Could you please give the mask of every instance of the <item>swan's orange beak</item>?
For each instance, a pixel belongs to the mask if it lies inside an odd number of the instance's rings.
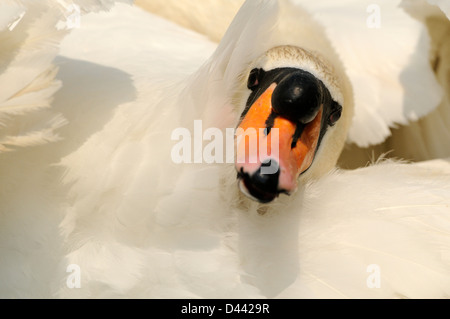
[[[270,202],[281,193],[292,194],[297,188],[297,180],[300,174],[307,170],[312,163],[317,147],[321,130],[323,105],[310,123],[294,122],[275,112],[272,106],[272,96],[277,86],[276,82],[272,83],[249,108],[243,117],[237,129],[236,138],[237,155],[235,166],[238,173],[240,189],[248,196],[262,202]]]

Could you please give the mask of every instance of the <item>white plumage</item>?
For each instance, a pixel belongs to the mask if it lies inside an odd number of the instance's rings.
[[[63,140],[0,154],[2,177],[0,184],[0,295],[6,297],[115,297],[236,298],[271,297],[294,298],[308,297],[393,298],[447,297],[450,293],[450,162],[443,160],[413,164],[385,162],[352,171],[336,170],[315,181],[311,181],[291,197],[283,196],[268,206],[241,198],[236,187],[234,167],[222,164],[176,165],[170,159],[172,129],[179,127],[192,128],[194,119],[203,118],[205,126],[235,127],[236,115],[232,111],[232,93],[246,65],[270,47],[291,40],[288,35],[269,33],[277,19],[278,1],[249,1],[239,14],[216,52],[216,45],[204,37],[134,7],[118,4],[111,12],[82,16],[81,28],[73,30],[61,44],[61,53],[53,63],[60,68],[55,79],[63,85],[56,94],[39,93],[43,101],[53,100],[50,111],[64,119],[65,127],[51,127]],[[432,105],[417,104],[416,112],[435,106],[436,84],[420,59],[418,70],[411,65],[413,74],[427,74],[421,80],[431,88],[422,93],[430,97]],[[81,288],[70,288],[66,283],[68,265],[78,265],[81,271]],[[381,272],[379,288],[369,288],[370,265],[377,265]],[[384,80],[369,72],[367,83],[382,82],[385,87],[392,89]],[[47,52],[48,65],[36,60],[33,65],[50,68],[54,54]],[[388,121],[380,120],[380,127],[387,127],[399,119],[393,117]],[[405,68],[395,63],[398,72],[390,74],[395,81]],[[37,119],[31,122],[44,130],[47,125]],[[333,43],[345,61],[345,50]],[[421,82],[414,77],[408,82],[413,86]],[[12,130],[18,125],[6,122],[5,127]],[[403,91],[391,94],[403,99]],[[11,22],[18,15],[11,13],[8,18]],[[11,84],[17,75],[9,74]]]

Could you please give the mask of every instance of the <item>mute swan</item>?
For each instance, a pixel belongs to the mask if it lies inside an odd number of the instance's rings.
[[[56,79],[64,85],[54,96],[51,110],[65,118],[68,124],[57,131],[63,140],[1,154],[2,181],[1,202],[1,295],[11,297],[173,297],[181,298],[342,297],[448,297],[450,286],[449,230],[450,163],[446,160],[406,165],[389,161],[354,171],[331,170],[343,145],[351,116],[351,91],[337,57],[319,27],[306,16],[301,20],[295,18],[305,12],[285,1],[248,1],[240,11],[218,48],[203,37],[136,8],[118,4],[111,12],[82,17],[82,28],[74,30],[61,44],[61,56],[54,61],[60,68]],[[252,70],[261,68],[270,73],[274,66],[301,67],[321,80],[334,100],[342,106],[342,116],[324,135],[310,170],[301,176],[299,189],[290,196],[281,195],[269,204],[260,204],[242,195],[236,185],[236,172],[233,164],[175,164],[170,160],[172,131],[180,127],[192,129],[194,119],[202,119],[205,127],[236,127],[251,91],[246,87]],[[298,60],[279,52],[302,44],[307,47],[293,50],[297,55],[313,46],[329,63],[311,64],[308,53]],[[306,24],[318,38],[297,38],[295,32],[284,33],[285,28]],[[274,52],[278,52],[279,61],[269,59]],[[326,73],[331,64],[334,72]]]
[[[448,67],[446,48],[448,24],[448,5],[438,1],[439,7],[433,6],[424,1],[413,0],[393,1],[347,1],[346,5],[324,0],[315,2],[297,0],[293,1],[302,5],[317,19],[322,23],[332,43],[340,55],[354,89],[357,109],[346,148],[340,160],[340,166],[351,167],[365,166],[367,162],[380,155],[417,161],[450,156],[450,140],[448,130],[450,119],[446,113],[448,97],[443,99],[441,90],[428,63],[439,66],[438,80],[444,88],[448,85],[447,71]],[[201,2],[179,1],[137,0],[136,4],[149,11],[175,21],[179,24],[205,34],[214,41],[220,40],[233,16],[242,0],[227,2],[219,0]],[[208,12],[221,11],[220,19],[213,23],[211,15],[202,13],[204,9]],[[409,142],[412,135],[416,139],[414,145]],[[420,20],[416,22],[408,13]]]

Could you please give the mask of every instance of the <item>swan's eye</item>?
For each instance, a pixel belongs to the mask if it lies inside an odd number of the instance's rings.
[[[261,69],[260,69],[254,68],[256,69],[252,69],[249,75],[248,80],[247,86],[250,90],[254,91],[258,86],[264,73],[265,72]]]
[[[336,122],[340,119],[342,112],[342,106],[341,106],[335,102],[333,102],[333,110],[330,115],[328,120],[328,124],[331,126],[334,126]]]

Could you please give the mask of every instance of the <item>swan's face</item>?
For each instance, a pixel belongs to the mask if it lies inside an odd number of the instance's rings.
[[[237,131],[237,154],[235,166],[238,173],[239,185],[242,192],[251,198],[263,203],[267,203],[275,199],[280,193],[291,194],[296,191],[299,177],[310,169],[314,161],[318,150],[325,136],[341,117],[342,107],[338,102],[334,100],[328,88],[318,77],[303,69],[295,66],[289,58],[283,61],[285,57],[281,54],[275,54],[276,63],[270,60],[271,56],[265,56],[265,62],[258,61],[255,67],[249,71],[247,84],[249,95],[241,115]]]

